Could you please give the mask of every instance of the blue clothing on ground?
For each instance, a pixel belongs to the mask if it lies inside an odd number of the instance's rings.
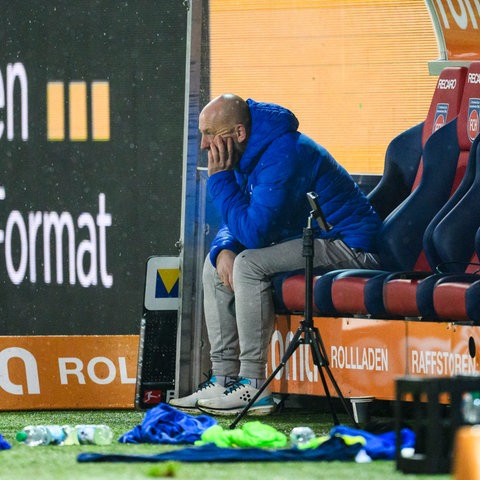
[[[316,461],[355,460],[359,452],[363,449],[371,459],[394,459],[396,450],[395,431],[379,435],[347,426],[339,425],[331,429],[328,438],[315,447],[305,449],[291,448],[221,447],[211,443],[153,455],[134,455],[112,454],[82,453],[76,458],[80,462],[160,462],[170,460],[176,460],[186,462],[206,462],[291,461]],[[208,428],[217,424],[216,420],[206,415],[192,416],[182,412],[166,404],[160,404],[147,412],[142,423],[118,439],[122,443],[149,443],[166,444],[195,443]],[[403,428],[401,432],[401,448],[415,447],[415,433],[409,429]],[[269,438],[271,433],[269,426],[263,433]],[[362,437],[365,441],[355,441],[355,437]],[[350,441],[346,442],[345,437],[350,437]]]
[[[313,461],[353,461],[363,445],[359,443],[347,446],[341,437],[331,437],[317,448],[302,450],[296,448],[284,449],[238,448],[223,448],[211,443],[197,447],[191,447],[153,455],[133,455],[111,454],[86,453],[78,454],[77,462],[161,462],[165,461],[198,462],[244,462]]]
[[[275,104],[259,103],[249,99],[247,103],[251,114],[251,137],[235,171],[221,171],[208,178],[208,190],[214,204],[222,217],[223,224],[212,243],[210,255],[213,266],[221,249],[228,249],[238,253],[244,249],[261,248],[295,238],[300,238],[311,210],[305,193],[313,191],[318,194],[319,204],[327,221],[332,227],[328,233],[314,225],[316,237],[341,239],[351,248],[356,248],[376,254],[376,239],[381,225],[381,221],[358,186],[344,168],[338,164],[326,149],[298,131],[298,120],[292,112]]]
[[[200,439],[203,432],[212,426],[217,424],[217,421],[212,417],[205,415],[192,416],[176,409],[165,403],[162,403],[157,406],[147,411],[142,423],[120,437],[118,441],[121,443],[142,443],[165,444],[191,444]]]
[[[0,450],[4,450],[11,449],[11,444],[7,441],[4,439],[2,435],[0,435]]]
[[[330,430],[329,435],[337,435],[361,436],[366,439],[365,452],[374,460],[379,459],[390,460],[394,459],[396,454],[396,435],[394,431],[387,432],[382,434],[374,434],[363,430],[352,428],[347,426],[339,425]],[[403,428],[400,432],[401,436],[400,443],[402,448],[415,448],[416,435],[411,429]]]

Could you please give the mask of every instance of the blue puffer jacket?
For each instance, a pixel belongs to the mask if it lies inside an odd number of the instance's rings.
[[[209,177],[208,188],[212,201],[222,216],[223,224],[212,243],[210,255],[213,266],[221,249],[228,249],[238,253],[244,249],[260,248],[291,239],[301,237],[311,209],[305,194],[314,190],[318,195],[319,203],[327,221],[333,228],[327,233],[319,229],[315,222],[315,236],[325,238],[341,238],[348,246],[371,252],[376,252],[376,240],[381,222],[364,195],[344,168],[340,166],[326,150],[305,135],[297,131],[298,121],[292,112],[276,104],[259,103],[248,99],[252,122],[251,134],[246,148],[235,171],[221,171]]]

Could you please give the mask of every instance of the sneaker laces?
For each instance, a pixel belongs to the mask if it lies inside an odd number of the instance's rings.
[[[227,395],[237,390],[250,383],[247,379],[243,377],[238,378],[230,381],[226,383],[225,388],[224,394]]]
[[[214,384],[212,381],[213,374],[212,370],[209,370],[208,373],[203,372],[203,374],[206,378],[206,380],[200,383],[197,388],[197,391],[200,391],[205,389],[210,386],[213,386]]]

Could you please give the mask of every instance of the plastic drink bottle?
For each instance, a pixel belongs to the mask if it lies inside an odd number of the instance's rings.
[[[30,446],[35,446],[58,445],[62,444],[66,436],[64,431],[61,426],[53,425],[42,425],[38,426],[28,426],[16,434],[16,440]]]
[[[107,445],[111,443],[113,438],[113,433],[111,429],[106,425],[77,425],[75,428],[77,432],[78,440],[80,444],[88,444],[103,445]]]
[[[315,434],[311,428],[306,426],[300,426],[293,428],[290,434],[290,442],[292,447],[303,448],[308,445],[309,441],[315,438]]]
[[[99,445],[107,445],[111,443],[113,438],[113,431],[106,425],[78,425],[74,427],[69,425],[41,425],[37,426],[28,426],[16,434],[17,441],[29,446],[64,445],[78,445],[82,444]]]

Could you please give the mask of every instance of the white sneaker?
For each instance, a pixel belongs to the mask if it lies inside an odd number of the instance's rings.
[[[197,410],[196,404],[201,399],[210,399],[222,395],[226,387],[217,383],[215,376],[210,376],[206,381],[200,384],[195,392],[187,396],[175,399],[171,399],[168,404],[176,408],[184,410]]]
[[[247,378],[239,378],[239,380],[229,385],[221,396],[208,399],[199,399],[197,403],[197,408],[203,412],[213,415],[234,415],[239,414],[259,390],[252,386]],[[262,393],[253,405],[248,409],[248,414],[253,415],[267,415],[273,412],[277,408],[272,395],[267,387]]]

